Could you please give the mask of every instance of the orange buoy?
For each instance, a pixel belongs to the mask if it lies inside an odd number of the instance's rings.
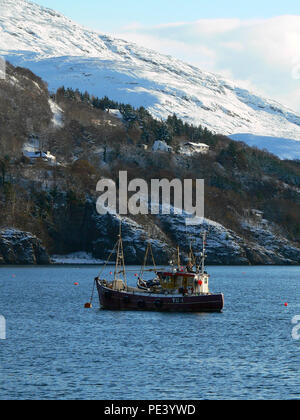
[[[90,303],[86,303],[84,306],[85,309],[91,309],[92,308],[92,304]]]
[[[285,303],[284,306],[287,307],[288,307],[288,303]]]
[[[75,282],[74,285],[77,286],[80,284],[77,282]]]

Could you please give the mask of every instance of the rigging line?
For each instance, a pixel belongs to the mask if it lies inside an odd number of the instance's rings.
[[[115,251],[118,244],[118,242],[116,242],[113,249],[110,254],[105,264],[99,274],[98,277],[102,277],[101,276],[103,272],[106,268],[112,256]]]
[[[152,258],[153,265],[156,272],[156,265],[155,258],[154,258],[152,246],[150,241],[149,240],[149,245]]]
[[[147,242],[147,246],[145,254],[144,259],[143,265],[141,267],[139,276],[142,280],[143,279],[143,275],[145,270],[145,268],[147,261],[148,254],[149,250],[149,242]]]
[[[145,269],[144,272],[153,272],[157,271],[157,267],[156,269],[154,268],[152,269]],[[165,271],[170,267],[165,266],[163,267],[159,267],[159,270]],[[125,270],[128,272],[132,272],[136,273],[137,270],[135,269],[136,270],[130,269]]]
[[[122,263],[123,271],[123,275],[125,283],[126,289],[127,287],[127,279],[126,272],[125,261],[124,250],[123,245],[122,236],[120,237],[121,253]]]
[[[117,244],[115,244],[115,245],[109,256],[108,261],[107,259],[106,263],[102,269],[99,273],[98,277],[96,278],[94,280],[93,285],[92,292],[90,300],[90,304],[92,303],[94,296],[96,281],[97,278],[99,279],[101,276],[104,270],[105,270],[112,255],[115,250]]]
[[[95,286],[96,284],[96,279],[94,279],[93,285],[92,292],[90,300],[89,304],[90,303],[91,305],[94,297]]]
[[[120,221],[119,233],[118,237],[119,237],[117,244],[118,247],[117,251],[117,255],[115,267],[114,279],[116,282],[117,278],[117,273],[119,265],[120,255],[121,236],[121,229],[122,221]]]

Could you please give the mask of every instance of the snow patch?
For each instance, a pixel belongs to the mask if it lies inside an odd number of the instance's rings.
[[[92,254],[84,252],[75,252],[77,253],[73,253],[65,255],[55,255],[51,256],[51,259],[54,264],[79,264],[85,265],[83,264],[89,265],[87,264],[94,265],[103,265],[104,261],[99,259],[95,259],[92,255]]]
[[[53,113],[52,123],[55,127],[59,128],[63,127],[63,120],[62,116],[63,114],[63,110],[51,99],[49,99],[49,104],[51,109],[52,115]]]
[[[271,153],[277,156],[281,159],[300,160],[300,141],[284,138],[263,136],[259,136],[251,134],[237,134],[229,136],[232,140],[241,141],[252,147],[254,146],[262,150],[266,150]]]
[[[186,122],[206,127],[212,131],[226,135],[241,133],[250,133],[259,137],[270,136],[277,139],[278,148],[276,154],[286,158],[298,158],[299,152],[296,144],[287,145],[285,139],[300,140],[300,115],[275,101],[264,98],[242,88],[235,83],[215,74],[209,73],[176,59],[119,39],[115,39],[90,30],[51,10],[23,0],[0,0],[0,54],[16,65],[27,67],[48,82],[50,90],[54,90],[62,86],[89,92],[100,97],[106,96],[115,101],[130,104],[135,107],[144,106],[155,118],[164,119],[175,113]],[[54,123],[60,126],[61,122],[60,110],[54,109]],[[272,152],[274,146],[264,143]]]
[[[123,116],[119,110],[117,109],[109,109],[109,114],[110,114],[117,118],[121,120],[123,120]]]

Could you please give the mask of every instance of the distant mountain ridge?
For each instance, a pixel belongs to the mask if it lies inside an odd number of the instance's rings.
[[[24,0],[0,0],[0,54],[13,64],[29,68],[49,83],[49,88],[53,90],[63,85],[92,93],[100,97],[107,95],[111,99],[136,106],[145,106],[156,118],[164,118],[174,113],[187,122],[204,126],[213,131],[228,135],[235,135],[235,139],[239,139],[238,134],[248,134],[259,136],[273,137],[275,142],[287,142],[291,139],[300,141],[300,115],[275,101],[263,98],[242,88],[235,83],[213,74],[205,72],[181,61],[145,48],[89,30],[56,12]],[[293,143],[288,158],[300,158],[300,150],[297,143]]]

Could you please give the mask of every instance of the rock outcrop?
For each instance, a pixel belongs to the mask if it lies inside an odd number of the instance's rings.
[[[141,264],[144,260],[147,242],[150,241],[152,248],[153,254],[156,264],[168,264],[173,254],[174,250],[170,241],[165,233],[149,220],[143,222],[147,222],[142,225],[128,218],[122,219],[122,234],[126,264]],[[117,216],[108,215],[104,216],[95,216],[96,228],[99,237],[93,241],[92,248],[93,255],[97,258],[106,259],[113,249],[119,233],[120,220]],[[148,263],[152,263],[151,256],[149,256]]]
[[[135,220],[126,217],[122,219],[122,234],[126,264],[143,264],[147,242],[151,242],[154,257],[157,265],[166,265],[176,257],[176,245],[180,245],[182,256],[182,264],[184,264],[191,245],[196,255],[200,256],[202,244],[201,234],[204,230],[208,232],[207,243],[207,265],[300,265],[300,249],[290,242],[265,219],[260,223],[241,222],[242,230],[239,234],[215,222],[206,219],[202,220],[202,224],[198,226],[185,226],[185,215],[174,215],[141,216]],[[97,214],[92,200],[87,200],[85,204],[74,213],[71,218],[65,213],[58,211],[55,228],[51,235],[55,248],[53,253],[62,255],[80,251],[89,253],[93,259],[106,260],[110,254],[113,262],[115,255],[113,249],[119,234],[120,218],[114,215],[101,216]],[[0,234],[0,264],[47,264],[51,262],[48,254],[38,238],[29,233],[13,229],[1,229]],[[151,256],[147,263],[152,264]]]
[[[205,219],[200,226],[186,226],[184,216],[175,215],[159,216],[153,219],[147,218],[140,224],[124,217],[122,224],[125,256],[127,264],[137,264],[143,261],[147,239],[151,241],[154,256],[158,264],[167,264],[177,254],[175,249],[178,243],[184,258],[188,255],[191,244],[195,254],[199,256],[202,246],[202,238],[201,234],[204,230],[208,232],[207,243],[207,264],[212,265],[296,265],[300,264],[300,250],[277,232],[273,232],[273,226],[265,221],[264,226],[254,225],[247,223],[243,223],[244,234],[238,234],[215,222]],[[94,257],[105,259],[112,249],[118,234],[119,224],[119,218],[111,215],[105,216],[95,216],[96,224],[95,234],[99,237],[93,241],[92,250]]]
[[[205,230],[208,234],[207,243],[207,264],[212,265],[295,265],[300,264],[300,249],[295,246],[276,230],[275,226],[264,220],[258,223],[241,221],[241,226],[239,234],[217,223],[204,218],[200,226],[186,226],[186,215],[174,215],[140,216],[134,219],[126,217],[122,219],[122,233],[124,245],[125,259],[127,264],[139,264],[143,263],[147,241],[151,241],[154,256],[157,264],[166,265],[176,254],[176,246],[180,245],[183,256],[187,256],[191,243],[195,253],[201,252],[202,242],[201,232]],[[70,214],[66,214],[64,206],[57,208],[55,224],[55,231],[51,236],[56,248],[53,253],[61,255],[82,251],[90,253],[94,259],[106,260],[112,251],[119,234],[120,217],[110,214],[103,216],[97,215],[94,201],[89,199]]]
[[[14,229],[2,229],[0,232],[0,264],[22,265],[49,264],[50,262],[50,257],[38,238],[30,233]]]
[[[251,264],[256,265],[296,265],[300,264],[300,249],[294,245],[278,232],[276,232],[273,226],[264,219],[262,223],[254,225],[250,223],[243,223],[243,226],[248,239],[244,244],[246,255]]]

